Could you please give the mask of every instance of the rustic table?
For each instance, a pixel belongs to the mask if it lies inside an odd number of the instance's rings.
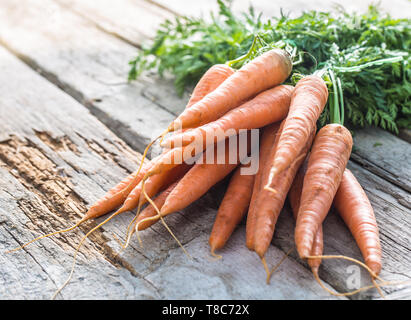
[[[149,74],[132,83],[127,83],[128,61],[135,56],[142,43],[152,37],[160,21],[181,14],[195,15],[217,9],[214,1],[119,0],[115,2],[107,0],[26,0],[22,1],[0,0],[0,299],[49,299],[70,273],[74,250],[84,233],[103,219],[87,223],[78,230],[41,240],[15,253],[4,253],[39,235],[67,227],[82,216],[87,207],[124,176],[137,168],[143,149],[184,107],[188,94],[181,98],[176,95],[171,81]],[[189,260],[161,224],[157,224],[141,233],[144,248],[134,239],[126,250],[122,251],[116,239],[124,241],[125,230],[134,213],[123,213],[94,233],[81,249],[72,280],[56,298],[61,299],[338,299],[320,288],[307,267],[293,251],[273,276],[270,285],[265,284],[265,273],[257,256],[245,248],[244,223],[238,228],[221,254],[224,259],[216,261],[210,258],[207,240],[226,182],[222,182],[189,208],[167,218],[167,222],[194,259]],[[377,129],[355,131],[355,147],[349,165],[370,198],[380,227],[383,256],[382,278],[393,281],[410,279],[411,275],[411,161],[411,149],[406,132],[403,139]],[[324,224],[325,254],[341,254],[361,259],[360,253],[351,235],[338,215],[331,211]],[[274,266],[294,244],[293,235],[294,223],[287,204],[280,217],[267,259]],[[323,262],[319,275],[327,287],[340,292],[351,290],[353,284],[350,278],[355,271],[349,263],[339,260],[328,260]],[[333,9],[328,1],[275,1],[254,1],[256,9],[267,15],[279,14],[279,6],[297,13],[304,9]],[[402,16],[411,11],[411,3],[404,0],[381,1],[393,15]],[[391,299],[411,299],[411,286],[383,287],[384,294]],[[356,299],[379,299],[378,291],[373,289],[350,297]],[[350,9],[366,9],[366,4],[359,1],[338,1]],[[248,1],[234,1],[234,10],[241,10],[248,6]],[[371,281],[366,273],[361,271],[360,286],[368,285]]]

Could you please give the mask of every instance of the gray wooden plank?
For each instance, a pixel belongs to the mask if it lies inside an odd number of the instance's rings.
[[[245,247],[245,226],[241,226],[233,234],[228,244],[221,252],[223,258],[216,261],[209,253],[208,234],[204,233],[189,243],[186,247],[188,251],[196,254],[193,260],[188,261],[180,249],[172,249],[176,251],[156,270],[146,277],[157,287],[161,288],[160,293],[170,298],[197,299],[291,299],[299,300],[304,299],[336,299],[329,295],[313,282],[313,277],[307,269],[295,268],[299,264],[291,259],[286,259],[279,269],[271,279],[269,284],[265,283],[266,274],[259,258]],[[268,260],[277,262],[284,256],[284,252],[272,246],[266,256]],[[180,286],[184,282],[184,291]],[[194,280],[187,282],[187,277]]]
[[[19,4],[14,1],[4,0],[0,13],[0,42],[11,51],[31,66],[83,104],[89,107],[91,112],[134,148],[138,150],[143,150],[149,141],[160,133],[175,116],[155,103],[152,97],[146,98],[142,93],[148,87],[159,85],[148,78],[132,84],[127,83],[128,61],[134,57],[137,49],[121,40],[95,27],[94,23],[90,22],[52,1],[40,2],[26,0]]]
[[[56,0],[65,6],[68,10],[72,10],[84,17],[91,20],[99,27],[105,31],[114,35],[136,46],[140,47],[143,41],[154,36],[156,30],[163,21],[167,19],[173,19],[174,15],[170,12],[148,2],[143,0],[120,0],[115,2],[108,0],[86,0],[82,1],[72,0]]]
[[[411,144],[385,131],[375,128],[369,128],[354,131],[354,149],[351,158],[368,170],[372,172],[411,193],[411,163],[409,159],[411,159]]]
[[[137,167],[140,155],[134,152],[113,134],[80,104],[29,68],[0,46],[0,96],[0,126],[2,130],[0,142],[0,182],[8,187],[1,190],[0,197],[1,232],[0,243],[3,252],[33,238],[33,234],[43,234],[66,227],[82,216],[88,205],[92,203],[121,178]],[[131,218],[131,212],[121,215],[94,234],[81,250],[81,256],[72,281],[58,297],[65,299],[110,299],[185,298],[188,294],[183,289],[175,293],[167,282],[151,282],[158,279],[153,272],[177,260],[184,264],[180,250],[172,238],[157,225],[142,234],[146,247],[140,248],[135,240],[128,249],[118,255],[120,247],[116,240],[124,241],[126,228]],[[37,242],[25,249],[1,258],[8,261],[2,265],[1,296],[5,298],[29,298],[46,299],[64,282],[70,270],[73,251],[84,232],[97,223],[93,221],[80,231],[64,234]],[[189,218],[177,214],[167,220],[184,245],[194,240],[203,242],[204,251],[192,250],[197,262],[202,265],[208,252],[204,231],[210,226],[203,221],[211,218],[211,211],[197,207],[204,204],[204,199],[190,208],[200,213]],[[302,296],[313,298],[323,298],[324,294],[309,279],[309,272],[298,263],[290,262],[292,270],[300,276],[305,285],[297,295],[285,286],[273,292],[273,296],[295,298]],[[230,292],[221,295],[228,283],[218,283],[207,293],[212,297],[235,298]],[[208,280],[196,277],[194,271],[185,278],[198,292]],[[177,266],[167,274],[173,279],[182,273]],[[261,275],[261,269],[255,266],[247,268],[250,274]],[[250,297],[262,296],[264,285],[254,290]],[[245,283],[237,275],[231,280],[239,286]],[[195,269],[199,267],[186,264],[185,269]],[[26,272],[29,267],[31,276],[28,283]]]

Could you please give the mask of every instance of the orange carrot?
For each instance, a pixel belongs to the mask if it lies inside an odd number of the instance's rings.
[[[211,67],[207,71],[201,78],[198,82],[194,89],[192,94],[185,108],[188,109],[195,104],[200,101],[209,93],[215,90],[215,89],[235,72],[232,68],[227,65],[218,64]],[[154,143],[158,139],[163,139],[168,130],[150,142],[144,151],[142,161],[144,161],[147,153],[149,149]],[[160,172],[159,167],[157,167],[156,172]],[[144,180],[146,180],[148,176],[146,176]]]
[[[319,76],[311,75],[300,80],[295,87],[292,95],[290,107],[278,145],[276,154],[272,164],[269,181],[271,182],[274,176],[291,165],[291,164],[298,156],[306,145],[312,131],[326,103],[328,96],[328,91],[325,82]]]
[[[276,176],[270,185],[276,192],[274,193],[269,190],[265,189],[260,190],[256,203],[256,210],[257,214],[256,219],[254,237],[254,250],[262,260],[272,240],[277,220],[282,209],[287,195],[296,174],[310,148],[315,135],[316,126],[314,127],[304,148],[298,156],[297,160],[292,163],[289,167]],[[267,159],[267,163],[271,164],[276,154],[277,149],[282,132],[285,125],[285,119],[281,124],[276,139]],[[268,165],[264,167],[262,174],[263,179],[262,182],[264,186],[269,176],[271,167]]]
[[[137,227],[138,225],[138,231],[144,230],[152,225],[157,222],[160,218],[155,219],[151,220],[145,219],[148,218],[153,217],[157,215],[157,213],[155,209],[152,205],[149,204],[140,214],[137,218],[135,226]],[[178,182],[175,182],[168,187],[168,188],[163,191],[154,199],[154,203],[156,204],[157,208],[161,209],[166,200],[166,199],[173,189],[174,189]],[[139,222],[141,221],[144,220],[141,224]]]
[[[248,212],[247,216],[246,227],[246,245],[248,249],[253,250],[254,246],[254,238],[256,215],[256,201],[260,192],[262,188],[262,173],[265,166],[271,150],[274,144],[276,137],[278,131],[280,127],[280,123],[275,123],[268,126],[264,127],[261,139],[259,157],[259,168],[256,174],[253,187],[252,195]]]
[[[345,169],[342,179],[334,199],[334,205],[353,235],[360,249],[366,264],[377,276],[380,273],[382,264],[381,259],[382,252],[381,251],[378,228],[373,209],[367,196],[360,184],[350,170]]]
[[[255,175],[249,175],[241,174],[241,170],[242,166],[238,166],[231,178],[227,189],[217,213],[215,221],[209,239],[209,246],[210,244],[212,254],[223,247],[240,221],[243,217],[250,203]]]
[[[126,177],[126,178],[111,189],[100,199],[91,206],[82,219],[85,220],[98,217],[111,211],[118,207],[122,204],[129,194],[136,186],[142,179],[148,170],[152,167],[156,160],[151,161],[151,162],[144,164],[140,172],[135,172]]]
[[[225,133],[231,131],[231,134],[236,134],[241,129],[251,129],[260,128],[275,122],[280,121],[286,117],[289,109],[292,91],[294,87],[286,85],[280,85],[262,92],[252,99],[228,112],[217,120],[191,130],[178,134],[172,136],[162,144],[163,147],[172,148],[178,143],[180,145],[187,145],[193,143],[200,143],[201,146],[205,146],[208,144],[217,143],[225,138]]]
[[[219,87],[189,108],[184,110],[169,126],[167,130],[169,132],[179,129],[192,128],[213,121],[217,119],[230,110],[236,107],[242,102],[263,91],[282,83],[291,74],[292,64],[289,54],[283,50],[279,49],[273,49],[263,54],[245,65],[223,82]]]
[[[305,258],[310,255],[315,236],[330,208],[340,183],[350,155],[353,143],[351,133],[343,126],[339,124],[329,124],[319,130],[315,139],[308,162],[307,169],[304,179],[299,211],[298,212],[295,233],[295,240],[298,252],[301,258]]]
[[[297,220],[298,211],[300,206],[300,201],[303,184],[304,176],[307,168],[309,155],[308,154],[303,163],[297,173],[292,184],[288,194],[288,198],[292,209],[293,215],[295,220]],[[321,256],[323,253],[323,234],[322,225],[320,225],[318,230],[315,236],[313,246],[310,253],[311,256]],[[317,258],[315,259],[308,259],[308,264],[313,272],[314,273],[318,273],[318,270],[321,263],[321,258]]]
[[[230,152],[234,152],[233,147],[229,146],[228,140],[221,142],[225,144],[224,163],[221,164],[217,162],[219,151],[218,145],[212,147],[214,150],[214,163],[207,163],[207,154],[210,150],[210,148],[203,153],[202,158],[202,163],[196,163],[184,176],[178,183],[167,198],[166,201],[161,209],[161,215],[163,216],[182,209],[186,207],[198,199],[208,191],[213,186],[229,174],[237,166],[240,161],[238,154],[237,155],[237,161],[230,161]]]
[[[200,79],[196,85],[188,102],[185,108],[189,108],[193,105],[198,102],[203,98],[209,93],[215,90],[222,83],[236,71],[225,64],[216,64],[209,68],[206,72]]]
[[[145,187],[145,191],[150,198],[166,188],[171,184],[180,179],[190,168],[190,166],[184,163],[177,166],[170,170],[150,177],[144,181]],[[143,184],[142,180],[131,192],[127,198],[120,209],[122,212],[134,210],[139,204],[142,205],[148,200],[146,198],[141,196]]]

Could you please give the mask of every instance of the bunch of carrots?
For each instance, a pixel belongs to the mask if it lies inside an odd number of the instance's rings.
[[[317,279],[321,259],[339,256],[324,256],[322,224],[333,204],[352,233],[362,253],[366,267],[373,278],[377,278],[381,268],[381,250],[376,220],[370,203],[364,191],[352,173],[346,168],[353,142],[350,131],[340,123],[331,123],[317,130],[316,124],[323,110],[329,95],[326,83],[320,73],[302,77],[295,86],[283,84],[292,72],[291,56],[284,50],[275,48],[265,52],[236,71],[226,64],[213,65],[203,76],[195,87],[185,109],[168,127],[165,132],[146,147],[139,169],[126,177],[89,208],[83,218],[70,228],[52,233],[47,236],[72,230],[84,222],[116,210],[110,217],[88,232],[80,242],[78,249],[89,234],[120,213],[136,209],[137,213],[128,227],[125,248],[133,235],[160,221],[167,226],[163,218],[184,208],[196,201],[217,183],[232,173],[227,189],[216,216],[209,240],[211,253],[216,256],[215,252],[224,246],[240,221],[246,216],[246,246],[257,253],[263,263],[269,277],[270,273],[265,260],[265,256],[273,237],[277,220],[288,196],[296,222],[295,235],[296,248],[301,259],[306,259]],[[226,137],[218,137],[214,132],[232,130],[236,134],[243,130],[261,129],[258,157],[259,169],[255,174],[241,174],[245,166],[241,160],[251,152],[244,154],[237,153],[237,158],[228,162],[230,150]],[[219,144],[226,144],[225,161],[192,161],[205,158],[208,152],[216,149]],[[151,145],[160,138],[163,152],[150,161],[144,159]],[[215,138],[207,139],[211,135]]]

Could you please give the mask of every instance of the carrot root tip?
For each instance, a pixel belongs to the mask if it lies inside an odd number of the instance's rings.
[[[222,259],[222,255],[217,254],[216,255],[215,250],[213,247],[210,252],[210,254],[214,257],[214,261]]]

